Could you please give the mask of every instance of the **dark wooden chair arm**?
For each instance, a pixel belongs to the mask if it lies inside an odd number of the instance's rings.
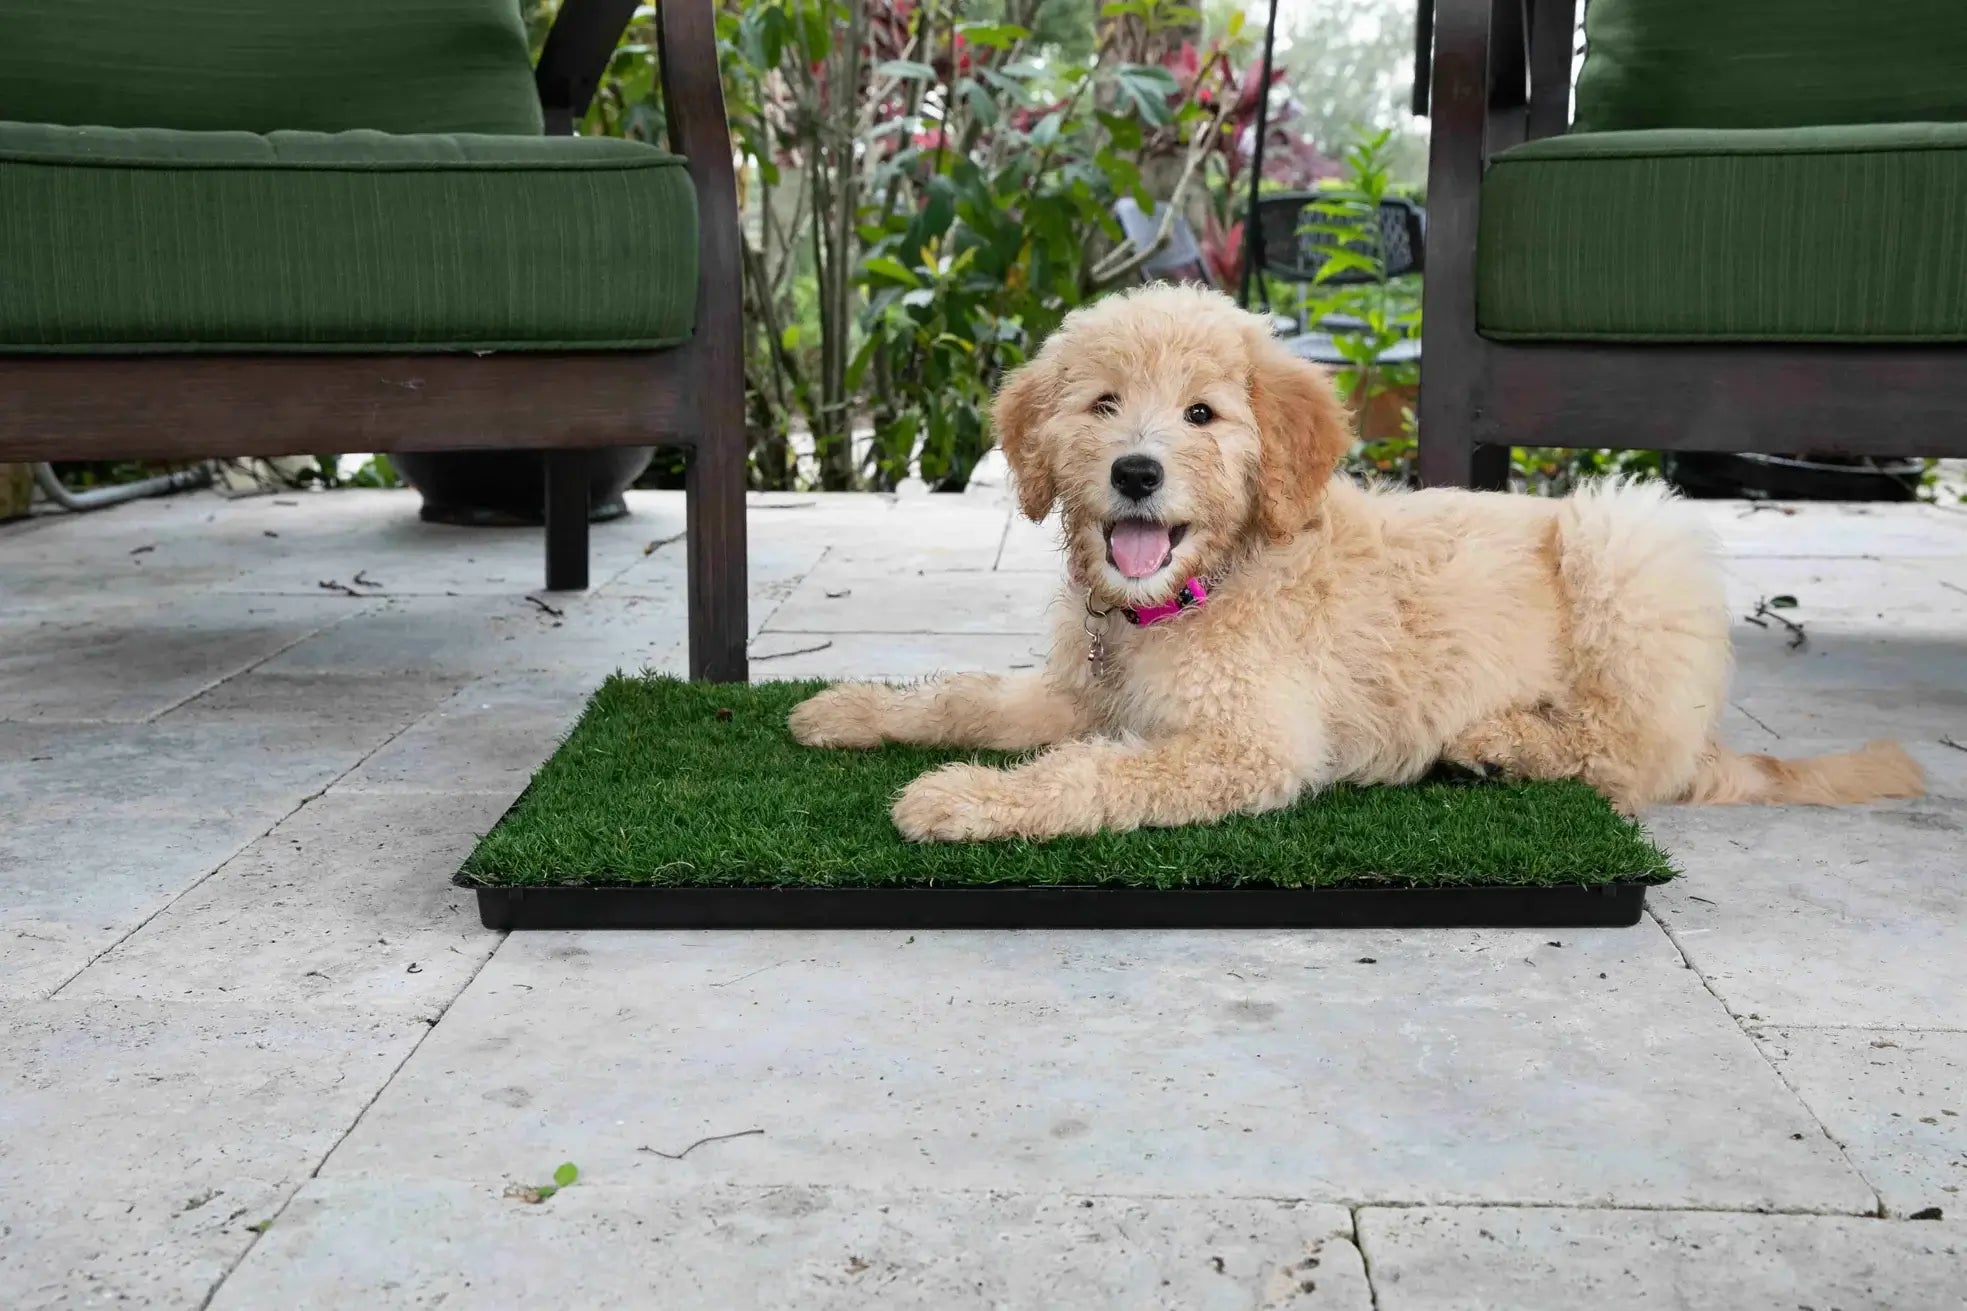
[[[638,0],[565,0],[546,38],[535,72],[535,81],[546,122],[547,134],[569,135],[590,104],[622,36],[638,7]]]

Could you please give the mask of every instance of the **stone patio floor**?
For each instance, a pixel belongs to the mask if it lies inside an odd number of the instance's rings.
[[[586,690],[616,666],[681,669],[681,500],[638,493],[632,518],[595,531],[595,589],[538,603],[540,536],[421,526],[410,493],[342,492],[227,500],[205,493],[0,528],[0,1306],[298,1306],[1035,1307],[1941,1308],[1967,1304],[1967,511],[1710,506],[1729,553],[1738,610],[1787,592],[1809,643],[1743,623],[1729,733],[1740,746],[1799,754],[1899,734],[1932,773],[1928,799],[1854,810],[1660,810],[1649,823],[1687,870],[1637,929],[1583,932],[1321,932],[490,934],[447,878],[572,722]],[[1055,555],[987,486],[959,498],[764,496],[750,514],[755,676],[894,675],[1030,665]],[[581,1181],[539,1205],[506,1196],[570,1160]]]

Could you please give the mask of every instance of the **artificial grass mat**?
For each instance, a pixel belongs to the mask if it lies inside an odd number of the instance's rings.
[[[575,729],[500,823],[482,839],[457,878],[464,886],[839,887],[1055,885],[1167,888],[1386,886],[1550,886],[1665,881],[1675,871],[1643,832],[1582,783],[1421,783],[1407,787],[1336,788],[1283,811],[1188,827],[1050,840],[918,845],[903,841],[888,816],[893,796],[913,778],[947,760],[1013,761],[1008,753],[891,747],[871,752],[815,750],[795,744],[785,725],[791,709],[825,682],[720,685],[615,675],[598,690]]]

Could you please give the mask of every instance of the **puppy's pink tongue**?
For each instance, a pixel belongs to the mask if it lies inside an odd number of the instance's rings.
[[[1121,520],[1114,525],[1110,537],[1111,554],[1115,565],[1125,577],[1136,579],[1152,576],[1162,565],[1171,550],[1169,529],[1164,525],[1140,520]]]

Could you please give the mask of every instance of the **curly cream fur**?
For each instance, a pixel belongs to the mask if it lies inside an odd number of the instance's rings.
[[[912,840],[1031,838],[1188,823],[1277,808],[1333,782],[1408,783],[1444,759],[1532,778],[1582,778],[1627,812],[1659,801],[1844,803],[1920,792],[1920,771],[1895,743],[1805,762],[1737,755],[1716,739],[1730,667],[1727,613],[1711,543],[1701,520],[1657,485],[1603,484],[1561,501],[1466,492],[1368,490],[1332,476],[1350,429],[1325,376],[1280,348],[1263,321],[1200,289],[1153,287],[1078,310],[1000,393],[994,418],[1027,515],[1062,509],[1069,573],[1046,670],[1029,675],[969,675],[913,687],[847,685],[798,706],[790,726],[807,745],[868,748],[884,741],[1045,750],[1011,769],[952,764],[915,780],[894,804],[895,823]],[[1153,453],[1168,473],[1154,504],[1160,518],[1189,526],[1166,569],[1148,580],[1126,579],[1106,559],[1104,524],[1114,513],[1108,468],[1126,450]],[[1136,629],[1109,615],[1103,669],[1088,665],[1085,614],[1163,600],[1183,578],[1226,570],[1208,605],[1171,622]],[[1215,415],[1200,427],[1184,417],[1199,400]]]

